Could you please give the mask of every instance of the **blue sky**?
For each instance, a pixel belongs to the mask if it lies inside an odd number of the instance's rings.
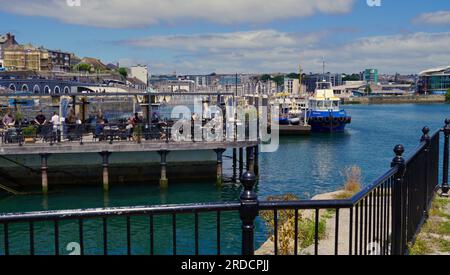
[[[327,61],[327,70],[335,72],[357,72],[370,67],[378,68],[385,73],[416,73],[430,67],[450,65],[450,11],[448,2],[441,0],[381,0],[380,7],[369,7],[366,0],[279,0],[275,1],[251,0],[80,0],[80,6],[69,6],[66,0],[0,0],[0,33],[13,32],[20,43],[28,43],[53,49],[60,49],[73,52],[80,56],[98,57],[106,63],[119,62],[123,65],[148,64],[153,73],[209,73],[214,71],[219,73],[282,72],[296,71],[300,62],[306,72],[320,71],[322,57]]]

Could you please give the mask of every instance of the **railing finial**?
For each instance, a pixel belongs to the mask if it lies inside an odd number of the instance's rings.
[[[429,145],[430,140],[429,131],[430,133],[430,128],[427,126],[425,126],[422,130],[423,136],[421,138],[421,142],[422,142],[426,141]]]
[[[396,145],[394,148],[394,152],[396,155],[395,159],[394,157],[394,162],[397,164],[399,160],[403,160],[403,154],[405,151],[404,146],[402,145]]]

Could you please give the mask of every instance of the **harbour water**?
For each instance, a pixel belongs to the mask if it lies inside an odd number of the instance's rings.
[[[418,145],[422,127],[428,125],[433,131],[443,126],[444,118],[450,116],[450,105],[442,104],[416,105],[407,104],[403,105],[356,105],[344,106],[353,119],[345,133],[335,134],[314,134],[310,136],[282,138],[279,150],[274,153],[260,154],[260,180],[257,188],[258,196],[263,199],[270,195],[293,194],[301,198],[309,198],[314,195],[339,189],[344,180],[342,172],[347,166],[358,165],[362,170],[365,185],[369,183],[388,169],[393,155],[392,150],[395,144],[402,143],[406,148],[406,155]],[[172,184],[167,191],[161,191],[158,185],[112,186],[109,194],[105,195],[102,190],[101,183],[97,186],[57,189],[46,198],[39,195],[34,195],[11,197],[0,192],[0,212],[12,212],[105,207],[227,201],[234,201],[239,198],[240,186],[226,183],[221,189],[212,184]],[[222,253],[229,254],[240,253],[240,236],[239,217],[235,214],[223,213],[221,225]],[[192,254],[194,246],[194,219],[192,214],[177,217],[177,241],[179,254]],[[155,217],[155,254],[172,254],[172,217]],[[137,254],[148,254],[150,250],[148,217],[132,218],[132,253]],[[214,254],[216,236],[215,215],[200,215],[200,254]],[[124,217],[108,220],[108,243],[112,254],[126,253],[126,234],[121,234],[125,225]],[[85,240],[86,254],[101,254],[103,245],[101,221],[93,220],[85,223],[86,236],[92,236]],[[10,227],[11,254],[27,253],[27,240],[28,225],[14,225]],[[52,225],[37,224],[35,240],[36,244],[36,254],[52,253]],[[60,254],[66,254],[65,245],[78,240],[77,222],[68,222],[61,225],[60,234],[65,239],[60,239]],[[258,219],[256,241],[258,246],[267,239],[262,221]],[[231,176],[231,159],[225,158],[225,175]],[[0,229],[0,255],[2,252],[3,233]],[[231,152],[224,154],[230,156]]]

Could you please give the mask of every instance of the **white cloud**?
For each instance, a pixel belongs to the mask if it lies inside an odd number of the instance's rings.
[[[43,0],[39,1],[33,0],[0,0],[0,10],[17,14],[55,18],[66,23],[91,26],[115,28],[137,27],[153,25],[161,22],[170,23],[182,20],[202,20],[221,24],[244,23],[260,23],[283,19],[309,16],[319,13],[333,14],[350,12],[355,0],[282,0],[272,1],[250,0],[129,0],[81,0],[81,6],[75,7],[68,5],[66,0]]]
[[[413,22],[419,24],[441,25],[450,25],[450,11],[438,11],[436,12],[424,13],[414,18]]]
[[[326,58],[328,71],[341,72],[358,72],[367,67],[375,67],[386,73],[416,73],[426,68],[442,65],[448,65],[450,61],[450,33],[418,33],[398,35],[368,37],[359,39],[340,45],[333,42],[327,45],[327,41],[335,41],[327,36],[340,34],[333,32],[328,32],[317,34],[310,34],[288,33],[271,30],[240,32],[221,34],[170,36],[159,36],[121,42],[147,49],[150,51],[169,50],[169,54],[159,59],[147,60],[154,71],[166,73],[176,71],[183,73],[208,73],[214,71],[221,73],[248,72],[289,72],[296,71],[299,63],[308,71],[321,71],[322,57]]]
[[[325,32],[318,32],[305,35],[279,32],[274,30],[261,30],[259,31],[238,32],[230,33],[219,33],[211,34],[189,35],[155,36],[124,41],[122,43],[133,46],[146,48],[179,49],[183,47],[188,51],[207,50],[213,52],[220,50],[227,50],[247,49],[251,50],[275,47],[296,47],[300,43],[305,46],[316,43],[324,36]]]

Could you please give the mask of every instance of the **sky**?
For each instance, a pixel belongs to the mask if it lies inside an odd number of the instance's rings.
[[[182,74],[237,73],[256,73],[297,72],[300,64],[305,72],[321,72],[322,60],[326,60],[326,71],[344,73],[356,73],[368,68],[377,68],[382,73],[416,74],[425,69],[450,65],[450,1],[444,0],[230,0],[0,0],[0,33],[13,32],[20,44],[31,43],[37,46],[73,52],[80,57],[96,57],[107,63],[120,63],[121,67],[142,64],[148,65],[152,74],[177,73]]]

